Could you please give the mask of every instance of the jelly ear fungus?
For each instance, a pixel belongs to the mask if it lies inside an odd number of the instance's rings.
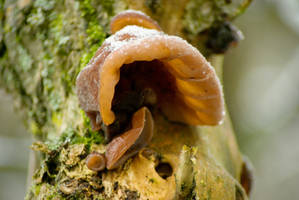
[[[218,125],[222,121],[224,114],[224,105],[221,85],[212,66],[201,54],[198,50],[181,38],[176,36],[171,36],[164,33],[156,22],[141,12],[131,10],[120,13],[112,19],[110,26],[112,35],[106,39],[85,68],[81,71],[76,80],[77,92],[79,103],[90,119],[94,131],[102,128],[109,143],[105,153],[107,169],[116,168],[150,142],[153,132],[153,120],[149,109],[155,108],[161,111],[169,121],[179,122],[190,125]]]

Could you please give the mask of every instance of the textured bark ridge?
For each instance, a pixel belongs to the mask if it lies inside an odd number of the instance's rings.
[[[170,122],[158,112],[153,113],[155,124],[154,136],[149,146],[117,169],[109,171],[95,172],[88,169],[85,164],[86,156],[93,151],[105,153],[104,133],[92,131],[89,119],[79,107],[75,89],[75,80],[78,74],[91,58],[109,34],[110,19],[118,12],[129,9],[140,10],[156,20],[166,33],[179,36],[187,40],[199,49],[211,62],[221,77],[221,56],[216,56],[212,53],[222,53],[237,39],[235,30],[229,22],[243,12],[249,4],[251,0],[183,0],[174,2],[169,0],[108,0],[63,0],[59,1],[49,0],[0,0],[0,85],[15,97],[16,104],[23,114],[25,123],[36,139],[31,148],[41,153],[37,155],[41,160],[34,174],[32,184],[27,194],[27,199],[195,199],[248,199],[240,183],[243,161],[234,137],[228,114],[222,125],[211,127],[196,127]]]

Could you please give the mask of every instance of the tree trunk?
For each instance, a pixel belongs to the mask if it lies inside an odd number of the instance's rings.
[[[85,164],[86,156],[93,151],[103,152],[105,148],[103,135],[91,130],[89,120],[79,107],[75,89],[75,81],[78,74],[91,58],[109,33],[108,27],[111,17],[121,11],[129,9],[139,10],[147,14],[159,23],[165,33],[182,37],[198,48],[208,59],[216,69],[218,76],[222,77],[222,55],[234,38],[234,29],[230,29],[230,21],[243,12],[249,4],[251,0],[182,0],[178,1],[162,0],[84,0],[80,1],[72,0],[1,0],[0,5],[0,85],[13,95],[18,106],[25,114],[24,121],[36,140],[32,147],[35,151],[37,166],[31,184],[26,199],[189,199],[248,199],[246,194],[240,183],[243,161],[235,139],[228,112],[222,125],[210,127],[204,126],[194,127],[170,122],[159,115],[155,115],[155,135],[149,147],[156,150],[157,156],[150,156],[139,153],[118,169],[96,173],[88,169]],[[173,172],[166,177],[161,175],[158,168],[159,164],[170,164]]]

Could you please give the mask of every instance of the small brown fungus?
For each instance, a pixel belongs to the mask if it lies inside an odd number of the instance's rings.
[[[104,125],[110,127],[112,137],[108,135],[107,138],[111,138],[125,127],[128,120],[120,121],[118,116],[125,115],[127,120],[138,109],[143,106],[154,106],[146,104],[153,104],[163,112],[170,121],[175,121],[185,123],[191,125],[217,125],[222,121],[224,114],[224,105],[221,85],[215,71],[208,61],[203,57],[199,51],[184,40],[179,37],[168,35],[162,32],[156,23],[147,16],[140,12],[132,11],[126,11],[115,16],[111,23],[111,31],[113,35],[106,39],[95,55],[84,69],[80,72],[76,82],[78,99],[81,107],[86,113],[99,112]],[[93,127],[98,127],[96,115],[91,115],[91,122],[94,123]],[[141,92],[146,88],[151,88],[146,92]],[[138,94],[144,94],[143,99]]]
[[[250,192],[251,192],[254,180],[253,171],[253,167],[248,158],[245,157],[243,162],[241,174],[241,179],[240,181],[242,186],[246,192],[247,195],[250,196]]]
[[[161,30],[160,26],[156,22],[146,15],[139,11],[132,10],[129,10],[122,12],[117,15],[114,17],[112,19],[110,23],[110,29],[113,35],[115,33],[126,26],[131,25],[135,25],[146,28],[151,29],[155,29],[161,31]]]
[[[91,123],[92,129],[93,131],[97,131],[101,129],[101,120],[102,122],[100,114],[98,111],[94,112],[96,111],[92,111],[90,112],[86,112],[86,115],[91,119]]]
[[[105,157],[104,155],[96,152],[91,152],[93,153],[89,154],[86,160],[86,166],[91,170],[96,171],[100,171],[104,170],[106,166],[106,162]]]
[[[105,154],[107,162],[107,169],[112,169],[116,168],[125,162],[129,158],[136,154],[151,141],[153,135],[154,127],[154,123],[150,111],[145,107],[140,109],[133,115],[132,120],[131,128],[127,131],[119,136],[114,138],[108,145]]]

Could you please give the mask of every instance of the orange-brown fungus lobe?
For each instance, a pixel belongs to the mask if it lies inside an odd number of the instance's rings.
[[[127,25],[105,40],[87,66],[82,70],[77,79],[77,93],[80,105],[83,110],[88,113],[93,112],[100,112],[103,123],[107,126],[113,124],[117,118],[117,101],[124,101],[120,99],[123,91],[129,90],[137,93],[147,88],[157,95],[157,104],[169,120],[181,122],[192,125],[216,125],[220,123],[223,117],[224,111],[222,89],[219,81],[213,68],[200,53],[199,51],[184,40],[178,37],[167,35],[160,31],[140,27],[133,25]],[[126,84],[134,84],[133,89],[126,89]],[[142,103],[134,108],[132,113],[142,106]],[[154,94],[152,95],[151,102],[155,102]],[[148,27],[142,24],[143,27]]]
[[[136,154],[151,141],[153,135],[154,127],[154,123],[150,112],[145,106],[134,113],[131,122],[131,128],[127,131],[112,140],[107,146],[105,155],[107,160],[107,169],[113,169],[119,166],[125,162],[129,158]]]
[[[91,152],[93,153],[89,154],[86,160],[86,166],[91,170],[96,171],[100,171],[104,169],[105,169],[106,165],[106,161],[104,155],[101,154],[96,152]]]
[[[113,18],[112,19],[110,23],[110,29],[113,35],[115,33],[126,26],[131,25],[135,25],[146,28],[151,29],[155,29],[161,31],[161,29],[159,25],[153,20],[149,17],[141,12],[132,10],[127,10],[127,11],[120,13]]]
[[[251,192],[253,186],[254,180],[253,172],[253,168],[250,162],[247,158],[245,158],[242,166],[241,177],[241,184],[249,197]]]

